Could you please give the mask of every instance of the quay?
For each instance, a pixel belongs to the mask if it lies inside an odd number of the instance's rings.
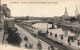
[[[26,26],[20,23],[15,23],[22,28],[27,31],[29,30],[29,31],[33,36],[38,38],[45,42],[53,47],[55,47],[59,49],[60,50],[75,50],[69,47],[67,47],[63,45],[59,44],[56,42],[49,39],[42,36],[36,35],[38,34],[34,32],[39,30],[34,30],[33,28]]]

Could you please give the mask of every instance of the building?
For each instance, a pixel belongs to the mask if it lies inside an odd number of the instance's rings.
[[[3,26],[4,24],[4,18],[7,17],[9,17],[7,18],[11,17],[10,13],[11,13],[8,7],[7,8],[7,4],[4,4],[0,5],[0,24],[1,22]]]
[[[64,17],[67,18],[68,16],[67,7],[65,7]]]
[[[4,16],[10,18],[11,16],[11,11],[7,6],[7,4],[2,4],[2,7],[3,15],[6,15]]]
[[[75,16],[76,17],[80,16],[79,15],[79,13],[76,5]]]
[[[4,27],[9,27],[14,29],[15,27],[15,19],[13,18],[5,18]]]
[[[69,18],[67,10],[67,7],[65,7],[65,10],[64,15],[63,15],[60,17],[62,21],[64,21]]]

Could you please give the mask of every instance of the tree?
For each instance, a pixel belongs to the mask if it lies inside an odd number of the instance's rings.
[[[78,18],[73,17],[71,17],[69,21],[73,22],[78,20],[76,19]]]
[[[9,44],[17,45],[21,45],[20,44],[22,40],[19,34],[20,33],[13,32],[15,31],[11,29],[13,28],[8,27],[8,31],[7,29],[8,33],[8,38],[5,40],[7,40]]]
[[[80,14],[77,18],[80,24]]]
[[[29,20],[29,16],[27,16],[27,20]]]

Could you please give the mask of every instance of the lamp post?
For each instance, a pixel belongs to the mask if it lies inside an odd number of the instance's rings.
[[[2,9],[1,4],[1,0],[0,1],[0,21],[2,25],[2,20],[1,22],[2,18],[1,20],[2,16],[2,11],[1,13]],[[4,32],[3,35],[2,43],[3,45],[4,37]]]
[[[1,16],[1,0],[0,1],[0,18]]]
[[[49,34],[48,27],[48,23],[47,26],[46,37],[48,37],[48,32]]]
[[[78,41],[77,39],[78,43],[77,44],[79,49],[80,44],[80,39],[78,37]]]

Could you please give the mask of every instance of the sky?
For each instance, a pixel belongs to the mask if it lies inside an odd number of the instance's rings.
[[[8,7],[11,11],[11,16],[16,16],[20,17],[23,16],[27,16],[28,15],[29,16],[40,17],[44,16],[42,17],[48,17],[61,16],[63,15],[65,11],[65,7],[67,7],[67,11],[69,16],[75,16],[76,4],[79,12],[80,14],[80,0],[1,0],[1,4],[7,4]],[[17,2],[18,3],[13,3],[13,2]],[[29,2],[33,2],[34,3],[29,3]],[[45,3],[40,3],[43,2]],[[23,3],[24,2],[26,3]],[[37,2],[38,2],[38,3],[37,4]],[[48,4],[48,2],[49,2],[49,3]]]

